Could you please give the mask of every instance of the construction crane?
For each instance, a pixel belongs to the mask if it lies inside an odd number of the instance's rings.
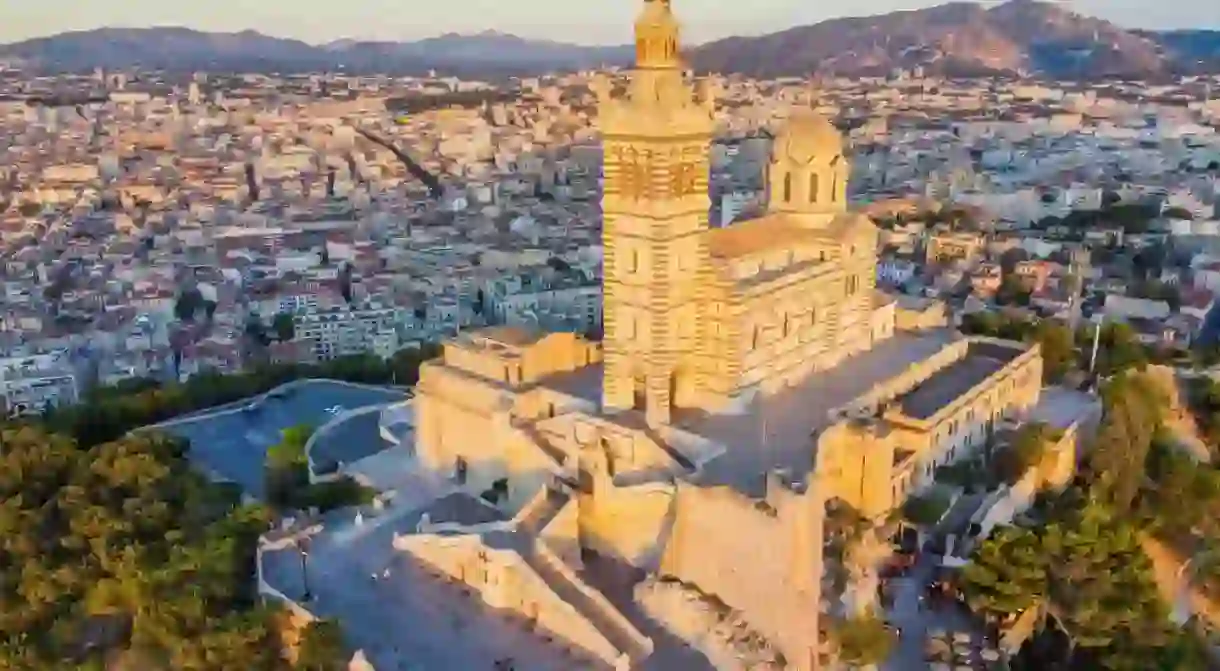
[[[429,190],[431,197],[438,200],[442,198],[444,194],[443,186],[437,177],[426,170],[389,140],[365,129],[357,127],[356,131],[362,136],[374,143],[385,148],[394,154],[404,165],[409,173],[425,185]]]

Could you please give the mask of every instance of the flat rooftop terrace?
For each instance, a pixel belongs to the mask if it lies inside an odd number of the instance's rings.
[[[1027,350],[1023,346],[1016,344],[1008,346],[984,342],[972,342],[969,346],[965,357],[938,371],[915,388],[897,400],[903,414],[914,419],[927,420],[942,408],[994,375]]]
[[[798,481],[812,470],[815,457],[815,435],[833,422],[832,413],[867,394],[878,385],[907,371],[912,365],[929,358],[964,337],[954,331],[944,329],[917,333],[902,332],[829,370],[812,374],[800,383],[754,401],[740,414],[687,414],[676,423],[679,428],[727,447],[727,451],[707,464],[699,476],[699,482],[710,486],[727,485],[754,496],[764,494],[766,472],[787,468]]]

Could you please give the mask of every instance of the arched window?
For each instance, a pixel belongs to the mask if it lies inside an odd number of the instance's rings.
[[[638,272],[639,263],[639,259],[638,252],[635,250],[630,251],[629,272],[634,273]]]
[[[831,202],[837,202],[838,197],[839,183],[839,177],[836,173],[832,178]]]
[[[816,172],[809,174],[809,191],[808,195],[810,203],[818,203],[818,188],[819,184],[818,179],[818,174]]]
[[[792,177],[791,173],[785,173],[784,177],[783,196],[783,202],[791,202],[792,194]]]
[[[760,339],[760,334],[761,328],[757,325],[755,325],[752,332],[751,349],[755,351],[758,347]]]

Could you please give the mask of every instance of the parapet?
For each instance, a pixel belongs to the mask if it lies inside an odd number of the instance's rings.
[[[483,378],[493,380],[513,388],[534,384],[550,375],[571,371],[601,362],[602,358],[601,344],[572,333],[544,333],[509,327],[497,327],[465,333],[444,345],[443,364]]]

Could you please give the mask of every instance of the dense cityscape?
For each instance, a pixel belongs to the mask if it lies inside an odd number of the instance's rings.
[[[916,64],[876,76],[757,77],[688,71],[678,25],[698,14],[668,0],[639,0],[629,63],[527,76],[186,71],[128,68],[54,74],[0,59],[0,395],[0,670],[492,670],[1195,669],[1220,667],[1220,192],[1220,74],[1054,78],[1031,72],[967,77]]]

